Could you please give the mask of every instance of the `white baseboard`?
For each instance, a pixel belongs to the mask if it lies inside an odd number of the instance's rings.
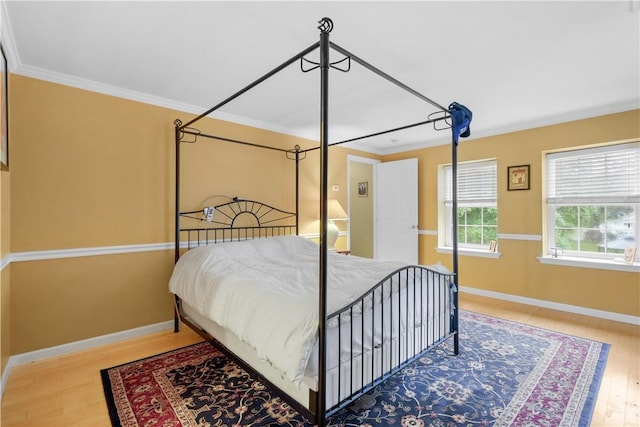
[[[640,326],[640,317],[593,309],[584,307],[565,304],[508,294],[474,288],[470,287],[460,286],[460,292],[466,293],[519,303],[534,306],[562,311],[620,322]]]
[[[99,346],[166,330],[173,328],[173,320],[101,336],[53,347],[15,355],[10,357],[3,371],[0,386],[0,398],[3,396],[7,381],[12,368],[21,365]],[[529,305],[558,310],[636,325],[640,326],[640,317],[570,305],[491,291],[464,286],[460,286],[460,292],[472,294]]]
[[[8,378],[13,367],[25,364],[92,348],[103,345],[117,342],[166,330],[172,329],[174,325],[173,320],[168,321],[114,333],[87,339],[57,346],[34,351],[10,356],[6,366],[2,373],[0,385],[0,398],[3,396]]]

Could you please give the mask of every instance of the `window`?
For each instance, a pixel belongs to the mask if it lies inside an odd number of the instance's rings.
[[[460,163],[457,168],[458,228],[457,232],[458,238],[458,246],[462,248],[487,250],[491,240],[497,240],[497,168],[495,160]],[[453,246],[452,238],[453,234],[452,213],[453,204],[452,165],[444,166],[445,188],[445,216],[444,220],[445,228],[445,246],[449,247]]]
[[[621,257],[626,248],[638,246],[640,209],[640,141],[594,148],[576,150],[547,154],[546,159],[547,186],[546,195],[548,227],[546,242],[547,255],[556,256],[561,255],[579,257],[612,259]]]

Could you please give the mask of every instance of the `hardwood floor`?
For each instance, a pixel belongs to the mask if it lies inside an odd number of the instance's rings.
[[[18,426],[31,427],[67,427],[78,426],[107,427],[111,426],[103,391],[100,370],[188,345],[203,339],[185,325],[177,335],[171,330],[50,359],[14,367],[10,375],[2,401],[0,423],[2,427]]]
[[[14,367],[10,375],[1,405],[0,426],[5,427],[27,426],[32,427],[110,426],[99,370],[201,341],[200,337],[186,327],[178,334],[168,331],[50,359]],[[490,315],[604,342],[611,344],[607,365],[600,389],[592,421],[592,426],[640,426],[640,327],[632,325],[481,297],[462,293],[460,297],[460,305],[462,309]]]

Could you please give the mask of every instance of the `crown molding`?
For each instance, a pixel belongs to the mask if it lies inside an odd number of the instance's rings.
[[[473,131],[472,135],[468,138],[460,139],[460,145],[466,144],[476,139],[484,138],[518,132],[565,123],[636,110],[640,110],[640,104],[637,99],[630,99],[619,104],[611,105],[603,105],[587,109],[564,114],[559,114],[535,120],[518,122],[509,125]],[[386,155],[393,154],[443,145],[451,144],[451,137],[436,139],[422,143],[400,146],[391,147],[378,150],[374,153],[380,155]]]
[[[63,85],[89,91],[156,106],[173,110],[197,115],[201,114],[209,108],[185,103],[137,91],[105,84],[91,80],[32,66],[21,64],[17,64],[12,72],[19,75]],[[297,133],[287,128],[237,115],[216,111],[206,116],[211,118],[287,135],[308,139],[308,135]]]

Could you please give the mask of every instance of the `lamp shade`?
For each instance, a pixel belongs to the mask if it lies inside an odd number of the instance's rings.
[[[340,204],[336,199],[329,199],[327,207],[327,218],[331,220],[347,220],[348,216]]]

